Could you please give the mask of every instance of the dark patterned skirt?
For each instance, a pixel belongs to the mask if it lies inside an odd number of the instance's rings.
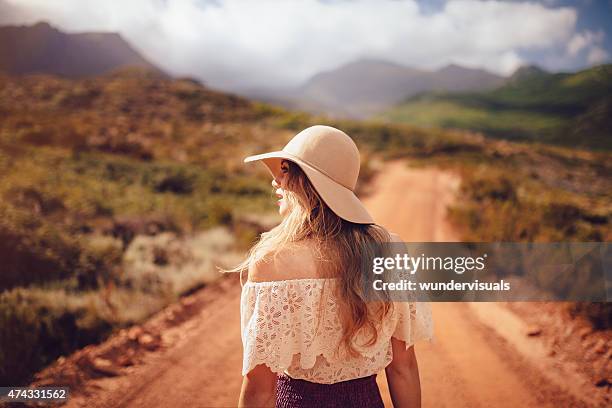
[[[284,374],[280,374],[277,381],[276,408],[329,408],[333,407],[344,408],[385,408],[376,381],[376,374],[366,377],[330,384],[316,383],[300,379],[294,379]]]

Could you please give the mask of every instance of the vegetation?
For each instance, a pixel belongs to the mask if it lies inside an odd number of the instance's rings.
[[[241,159],[248,154],[278,148],[297,131],[316,123],[325,123],[344,129],[357,141],[364,155],[359,189],[372,176],[371,157],[408,158],[412,164],[436,164],[460,172],[464,181],[461,198],[451,215],[467,240],[542,241],[550,240],[609,241],[611,207],[610,154],[487,139],[467,132],[417,128],[409,125],[337,120],[315,117],[214,92],[189,79],[171,80],[143,70],[124,70],[104,76],[79,80],[64,80],[48,76],[0,77],[0,255],[3,259],[0,286],[0,383],[27,383],[32,373],[57,357],[89,343],[99,341],[116,328],[140,321],[171,301],[214,278],[213,257],[247,247],[262,230],[251,214],[264,214],[272,209],[269,175],[262,166],[244,166]],[[611,313],[610,309],[585,306],[574,309],[605,326]]]
[[[257,226],[242,221],[247,214],[271,209],[269,181],[243,169],[241,159],[249,149],[263,149],[285,137],[281,130],[265,132],[256,124],[262,113],[248,101],[207,90],[191,80],[166,80],[148,71],[127,70],[96,78],[73,81],[46,76],[0,77],[0,254],[2,261],[0,279],[0,383],[11,384],[28,381],[30,374],[58,356],[86,344],[101,340],[115,328],[140,321],[183,294],[216,277],[211,260],[220,256],[207,246],[214,241],[226,252],[241,249],[257,236]],[[168,252],[174,241],[181,243]],[[165,239],[163,246],[153,239]]]
[[[488,136],[512,140],[533,141],[586,148],[611,150],[612,146],[612,98],[612,65],[603,65],[572,74],[549,74],[534,68],[526,68],[517,72],[506,85],[494,90],[482,92],[444,93],[426,93],[414,97],[381,115],[381,119],[399,123],[407,123],[423,126],[466,129],[481,132]]]

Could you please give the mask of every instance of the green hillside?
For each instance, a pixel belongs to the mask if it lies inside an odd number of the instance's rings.
[[[612,65],[602,65],[572,74],[561,73],[551,74],[534,67],[526,67],[518,70],[505,85],[492,91],[463,93],[425,93],[414,97],[377,117],[392,122],[416,124],[420,126],[467,129],[481,132],[491,137],[515,140],[533,141],[594,149],[612,149]]]

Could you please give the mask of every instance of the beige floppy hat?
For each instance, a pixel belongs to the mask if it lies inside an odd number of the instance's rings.
[[[282,150],[246,157],[243,162],[263,161],[275,178],[280,177],[281,163],[283,159],[296,163],[305,173],[321,197],[333,212],[340,217],[350,222],[364,224],[374,224],[374,221],[364,206],[354,193],[355,188],[360,168],[360,158],[358,148],[352,139],[345,133],[338,129],[328,126],[316,125],[307,128],[295,135]]]

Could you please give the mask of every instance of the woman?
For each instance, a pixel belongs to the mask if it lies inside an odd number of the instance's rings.
[[[262,236],[245,261],[233,271],[248,270],[248,280],[242,286],[241,309],[243,351],[243,382],[239,403],[241,407],[275,406],[280,407],[383,407],[376,380],[377,373],[384,367],[394,407],[420,407],[420,388],[418,368],[413,345],[418,340],[432,337],[431,315],[427,303],[378,301],[368,301],[360,289],[362,265],[372,254],[372,248],[400,238],[376,224],[353,192],[357,181],[360,164],[358,148],[349,136],[334,127],[317,125],[307,128],[295,136],[282,150],[246,158],[245,162],[262,160],[274,177],[272,184],[278,197],[279,212],[283,218],[280,224]]]

